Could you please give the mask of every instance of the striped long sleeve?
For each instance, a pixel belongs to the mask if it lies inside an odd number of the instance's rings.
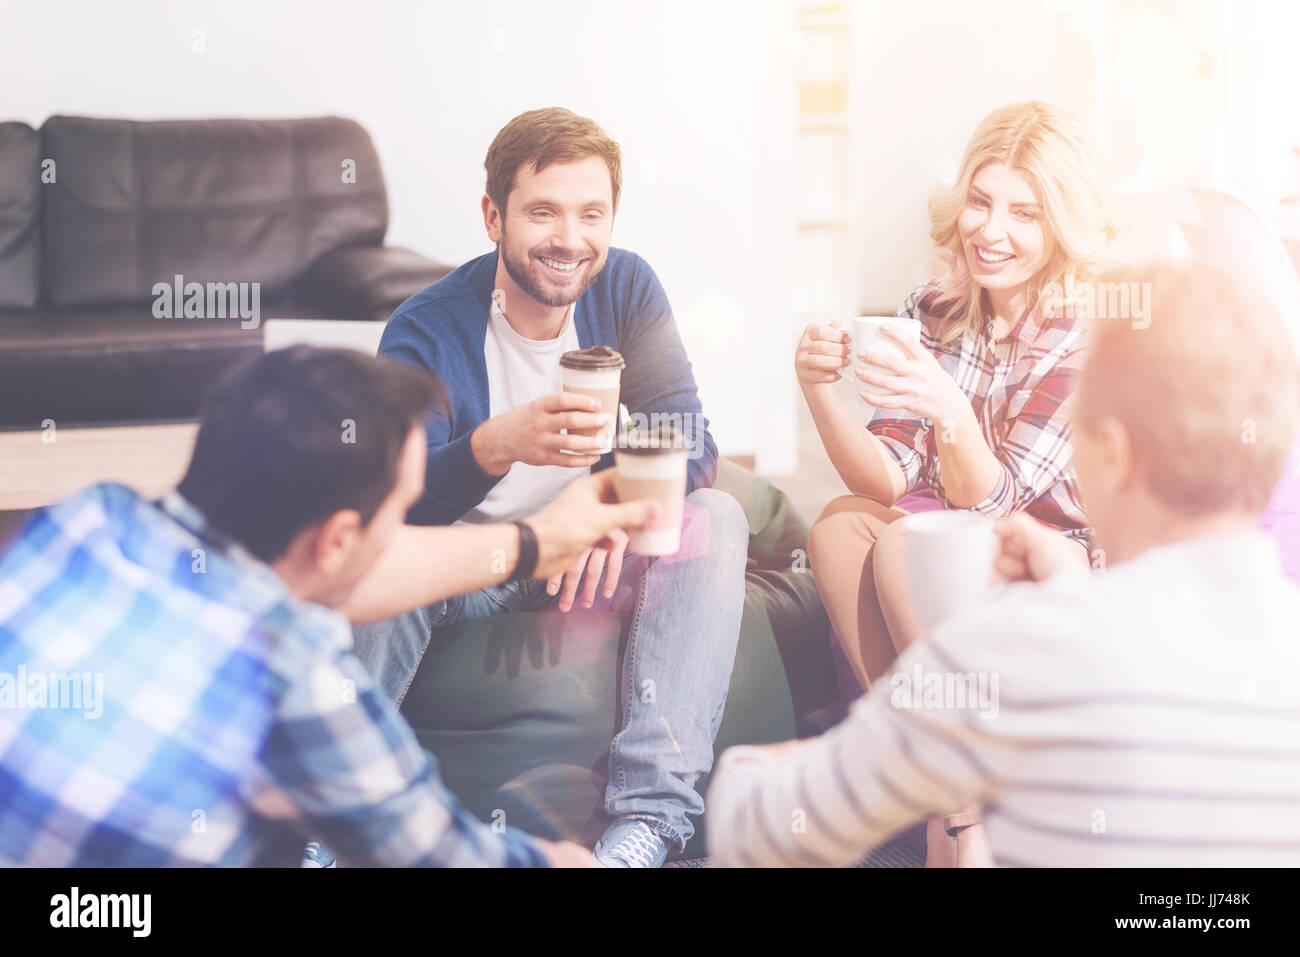
[[[910,649],[900,660],[895,678],[857,701],[846,720],[823,736],[808,742],[783,759],[756,747],[730,748],[721,759],[708,796],[710,853],[721,866],[848,866],[895,833],[927,817],[950,810],[971,799],[985,799],[997,792],[999,775],[980,752],[989,742],[980,740],[978,688],[964,708],[926,707],[927,682],[942,681],[947,666],[923,643]]]
[[[1277,545],[1256,530],[1240,530],[1157,547],[1095,574],[1064,571],[1041,583],[1012,585],[996,598],[953,616],[898,658],[894,672],[858,702],[841,725],[785,755],[754,748],[730,749],[718,764],[708,798],[710,850],[719,864],[747,866],[848,865],[910,823],[978,803],[996,864],[1016,866],[1297,866],[1300,856],[1300,711],[1293,677],[1300,668],[1300,588],[1283,578]]]

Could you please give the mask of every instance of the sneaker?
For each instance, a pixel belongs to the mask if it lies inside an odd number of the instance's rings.
[[[304,868],[333,868],[337,867],[335,857],[331,851],[319,842],[311,842],[305,846],[303,858],[300,866]]]
[[[668,853],[668,847],[655,831],[642,821],[624,819],[612,824],[595,847],[594,854],[598,862],[605,867],[618,868],[657,868],[663,865]]]

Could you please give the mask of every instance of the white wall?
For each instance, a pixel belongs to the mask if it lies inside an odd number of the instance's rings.
[[[1050,101],[1076,114],[1097,142],[1112,188],[1130,193],[1184,186],[1214,187],[1245,195],[1265,213],[1283,196],[1300,194],[1300,114],[1293,103],[1300,84],[1300,60],[1293,49],[1300,13],[1290,0],[995,0],[974,6],[965,0],[937,0],[908,4],[853,0],[864,25],[859,40],[856,116],[866,142],[858,165],[862,230],[859,282],[863,308],[879,309],[896,303],[929,274],[927,200],[947,170],[953,172],[978,121],[994,107],[1029,99]]]
[[[0,80],[6,117],[38,124],[54,112],[145,118],[341,114],[362,122],[375,139],[387,176],[391,209],[390,241],[457,263],[487,249],[478,212],[486,147],[503,122],[523,110],[557,103],[598,119],[625,147],[625,186],[614,242],[642,253],[656,267],[672,300],[719,443],[726,452],[758,454],[760,468],[781,472],[794,466],[793,289],[801,284],[793,246],[794,13],[799,0],[370,0],[366,3],[337,0],[0,0]],[[853,6],[856,149],[850,173],[856,185],[856,284],[863,309],[891,308],[929,273],[926,199],[959,157],[979,118],[996,106],[1030,98],[1050,100],[1076,112],[1097,138],[1117,182],[1140,188],[1198,183],[1279,193],[1300,190],[1300,162],[1288,153],[1300,140],[1293,102],[1300,61],[1288,47],[1297,17],[1277,0],[938,0],[842,0]],[[1215,92],[1214,56],[1222,56],[1226,77]],[[1216,143],[1235,152],[1215,158]]]
[[[456,263],[488,250],[479,213],[484,154],[495,132],[517,112],[557,104],[595,118],[621,142],[625,158],[624,192],[614,243],[638,251],[656,268],[671,298],[723,451],[751,453],[761,448],[762,366],[753,347],[776,317],[787,328],[788,300],[773,304],[764,256],[772,256],[761,197],[775,187],[765,159],[787,120],[765,109],[765,91],[784,80],[772,71],[770,22],[792,9],[788,0],[658,0],[652,3],[585,0],[459,2],[300,0],[289,2],[132,0],[128,2],[0,0],[0,77],[5,117],[38,124],[53,112],[144,118],[227,116],[262,117],[337,114],[357,119],[371,132],[384,165],[391,205],[390,241]]]
[[[893,309],[918,284],[929,277],[927,200],[946,175],[952,178],[968,140],[981,118],[995,107],[1030,99],[1046,100],[1074,111],[1086,123],[1091,122],[1091,69],[1086,27],[1091,15],[1084,6],[1038,0],[1007,0],[974,6],[965,0],[931,0],[923,3],[887,4],[858,1],[862,25],[858,40],[860,71],[854,106],[862,131],[859,189],[862,232],[859,281],[862,309]]]

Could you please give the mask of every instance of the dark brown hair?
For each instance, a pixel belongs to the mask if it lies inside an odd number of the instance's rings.
[[[299,533],[342,509],[355,509],[366,524],[395,487],[400,453],[412,429],[423,424],[427,412],[445,402],[445,394],[435,374],[391,359],[372,357],[356,351],[297,346],[264,354],[226,374],[206,399],[193,456],[178,491],[201,511],[212,529],[236,541],[258,558],[270,563],[282,556]]]
[[[536,174],[554,163],[565,163],[593,156],[602,158],[609,169],[614,210],[618,207],[621,188],[621,152],[618,144],[593,121],[560,107],[551,107],[523,113],[511,120],[497,135],[489,148],[484,164],[487,173],[486,193],[504,216],[509,194],[514,187],[518,170],[530,166]]]

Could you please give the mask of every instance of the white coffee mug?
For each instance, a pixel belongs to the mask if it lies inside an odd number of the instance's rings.
[[[868,349],[888,352],[902,357],[906,355],[895,341],[881,332],[880,326],[887,324],[895,331],[901,332],[919,344],[922,325],[920,320],[890,316],[858,316],[853,319],[852,344],[852,368],[855,372],[866,364],[860,357],[861,352]],[[863,405],[874,407],[860,396],[863,389],[872,389],[854,375],[854,381]]]
[[[923,631],[927,633],[953,613],[978,604],[990,596],[994,588],[994,567],[998,545],[992,517],[964,510],[947,509],[909,515],[902,518],[908,579],[914,608]]]

